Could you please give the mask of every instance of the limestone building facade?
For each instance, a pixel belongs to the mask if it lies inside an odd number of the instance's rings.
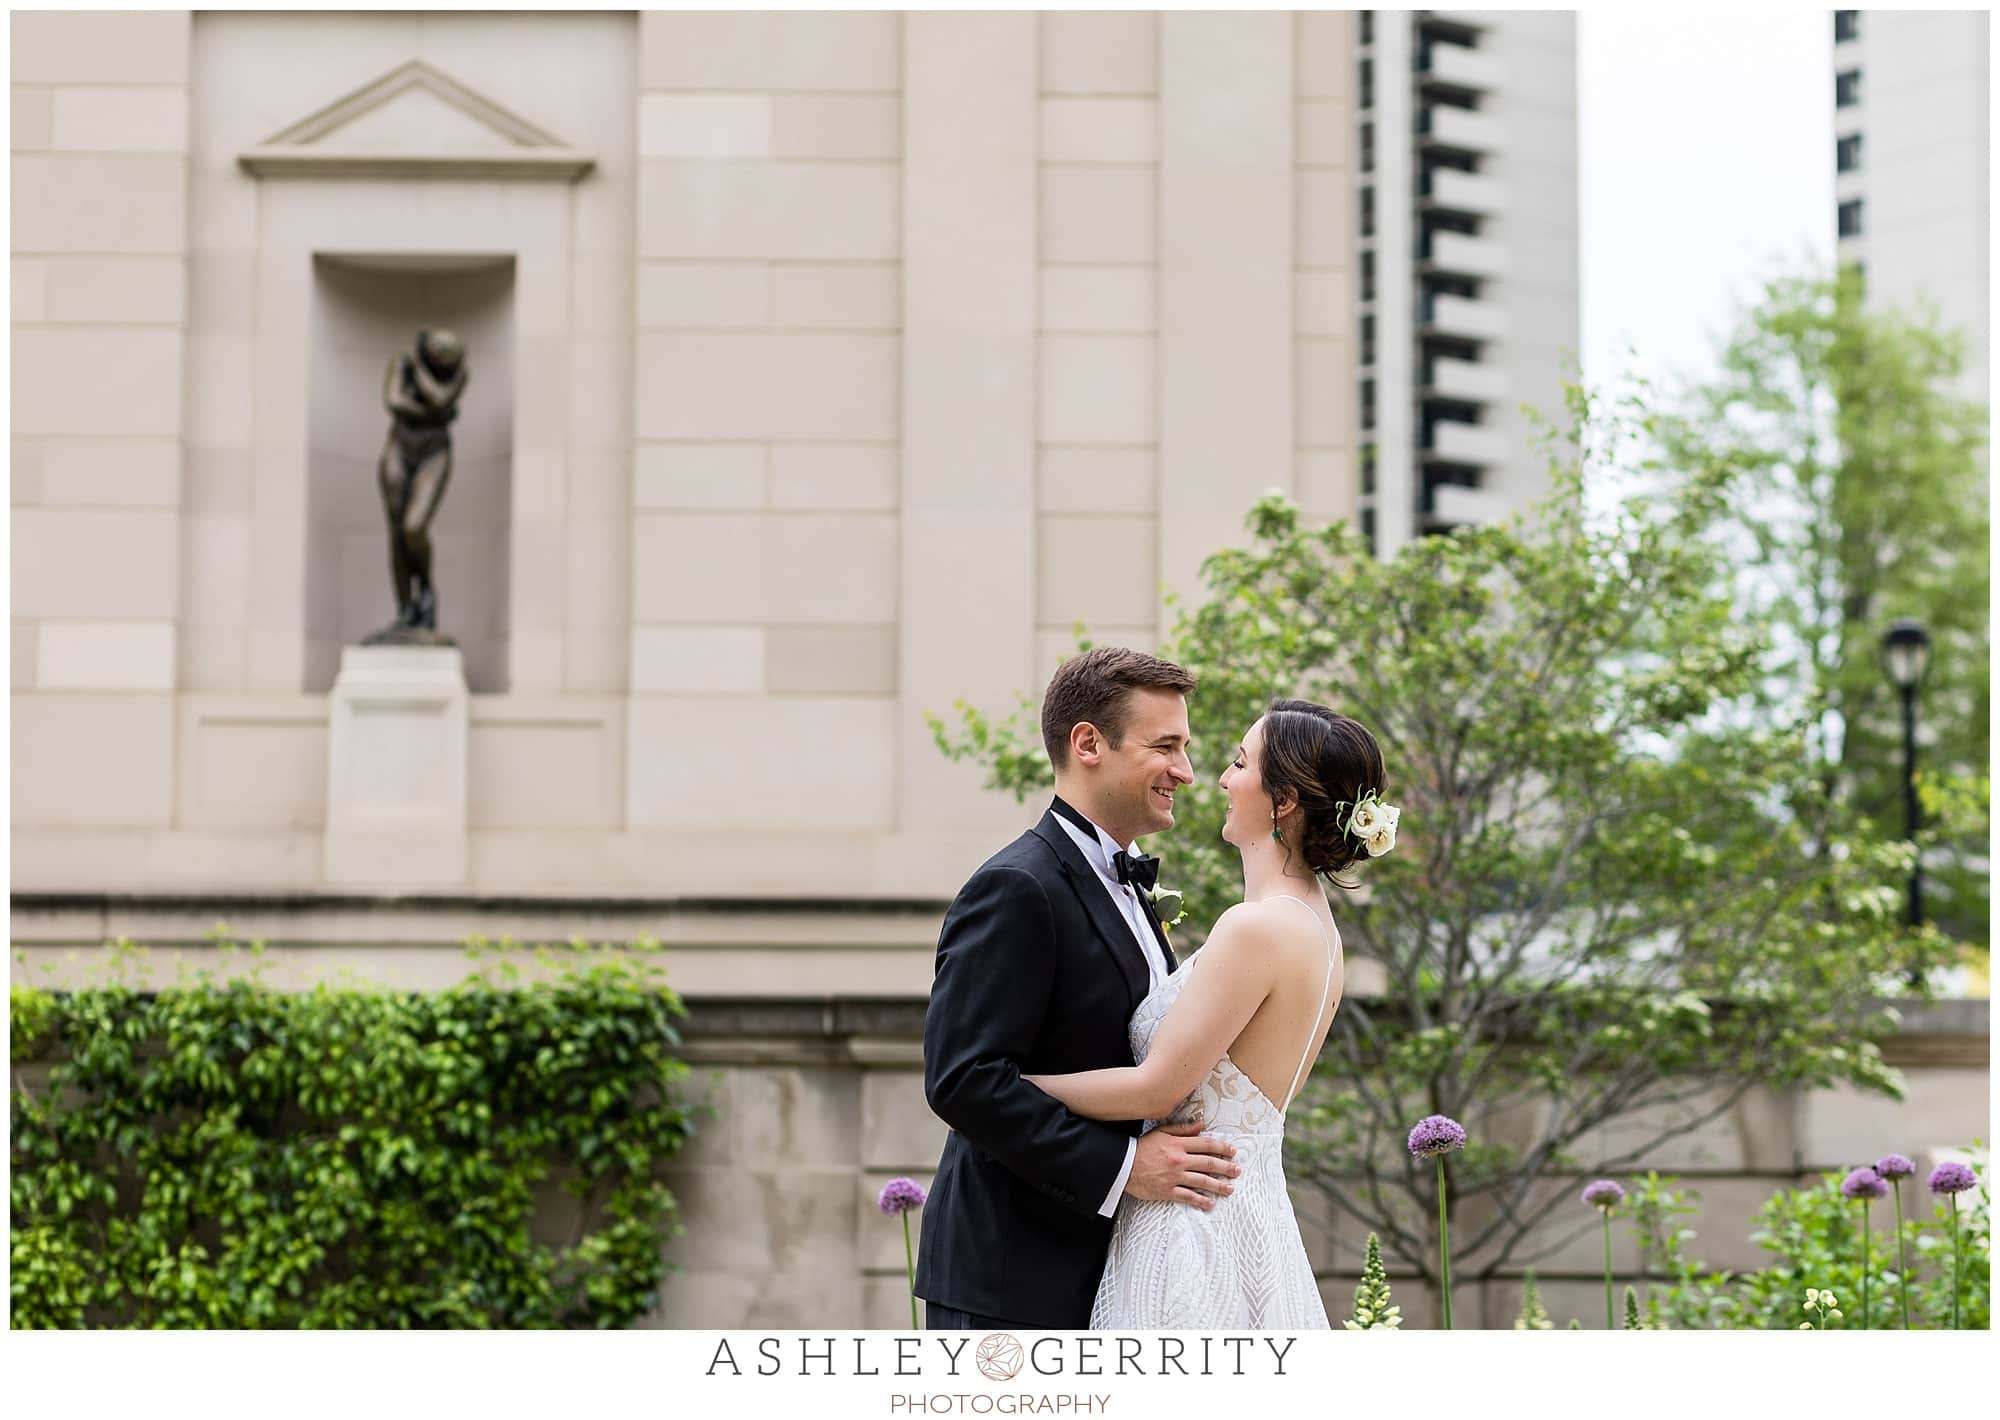
[[[938,900],[1028,813],[938,756],[924,718],[962,698],[996,711],[1039,689],[1078,622],[1100,639],[1152,646],[1163,631],[1162,587],[1185,591],[1261,489],[1284,488],[1316,519],[1356,513],[1352,34],[1349,14],[454,13],[20,12],[13,15],[13,869],[16,893],[645,901]],[[373,882],[328,878],[329,697],[343,650],[393,610],[374,467],[383,437],[382,366],[426,322],[461,331],[472,371],[437,536],[442,626],[460,640],[469,695],[463,875]]]

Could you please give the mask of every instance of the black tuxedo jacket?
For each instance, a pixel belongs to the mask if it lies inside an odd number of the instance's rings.
[[[1133,1065],[1127,1022],[1150,988],[1149,971],[1133,932],[1090,864],[1051,811],[1033,828],[982,865],[957,895],[943,923],[924,1032],[925,1090],[931,1109],[951,1127],[924,1214],[916,1278],[917,1295],[942,1306],[1052,1329],[1085,1329],[1105,1258],[1113,1220],[1098,1213],[1143,1122],[1111,1124],[1083,1119],[1020,1077],[1024,1074],[1054,1074]],[[1148,907],[1158,948],[1169,971],[1175,959]]]

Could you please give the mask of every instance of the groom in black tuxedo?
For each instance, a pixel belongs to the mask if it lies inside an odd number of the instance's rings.
[[[1185,698],[1196,682],[1183,668],[1129,649],[1106,646],[1059,666],[1043,699],[1041,729],[1056,775],[1056,799],[1039,823],[980,867],[957,895],[943,923],[924,1034],[925,1094],[932,1110],[951,1127],[924,1215],[915,1282],[929,1329],[1081,1329],[1087,1327],[1121,1195],[1211,1208],[1237,1173],[1231,1145],[1199,1136],[1199,1125],[1163,1127],[1141,1135],[1142,1121],[1118,1125],[1082,1119],[1021,1077],[1133,1065],[1127,1025],[1139,1002],[1174,969],[1174,959],[1148,896],[1159,862],[1135,851],[1135,839],[1173,826],[1172,795],[1192,779]]]

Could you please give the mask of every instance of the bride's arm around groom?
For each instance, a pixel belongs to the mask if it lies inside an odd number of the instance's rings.
[[[1201,952],[1201,968],[1161,1024],[1144,1061],[1134,1066],[1107,1068],[1064,1075],[1030,1075],[1028,1082],[1063,1102],[1074,1113],[1090,1119],[1165,1118],[1205,1079],[1272,993],[1276,937],[1271,920],[1240,903],[1222,914]]]

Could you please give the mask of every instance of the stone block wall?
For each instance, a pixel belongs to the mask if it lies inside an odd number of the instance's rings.
[[[666,1284],[658,1326],[726,1328],[888,1328],[908,1326],[901,1225],[873,1207],[881,1184],[900,1174],[928,1185],[946,1134],[922,1098],[920,1001],[830,998],[817,1001],[692,999],[686,1049],[695,1089],[717,1112],[672,1170],[686,1235],[670,1244],[667,1257],[680,1269]],[[1774,1193],[1898,1149],[1923,1166],[1984,1134],[1990,1106],[1987,1002],[1958,1000],[1916,1010],[1885,1052],[1904,1072],[1908,1098],[1899,1102],[1842,1090],[1791,1092],[1757,1087],[1717,1120],[1659,1149],[1620,1177],[1657,1169],[1701,1193],[1692,1252],[1712,1266],[1749,1271],[1770,1261],[1749,1239],[1754,1213]],[[1576,1316],[1588,1330],[1601,1326],[1602,1255],[1596,1215],[1580,1206],[1558,1206],[1515,1252],[1533,1258],[1541,1293],[1559,1328]],[[1331,1318],[1349,1315],[1367,1232],[1309,1186],[1292,1190],[1305,1242]],[[1456,1324],[1506,1329],[1519,1309],[1523,1264],[1511,1261],[1487,1279],[1477,1275],[1495,1253],[1454,1256]],[[1431,1327],[1422,1292],[1391,1260],[1390,1275],[1410,1324]],[[1633,1277],[1639,1257],[1625,1224],[1614,1221],[1613,1261],[1620,1288]],[[1583,1179],[1550,1176],[1536,1193],[1573,1199]],[[1454,1237],[1464,1237],[1481,1222],[1481,1206],[1471,1203],[1454,1222]],[[1636,1140],[1637,1121],[1617,1131]]]
[[[894,14],[651,13],[640,16],[639,388],[632,523],[630,821],[636,829],[747,828],[795,819],[805,802],[834,830],[886,829],[893,819],[900,300],[901,19]],[[792,744],[831,737],[847,752],[748,768],[729,755],[689,756],[688,746],[745,741]]]
[[[102,983],[109,965],[101,943],[125,937],[150,949],[121,969],[133,988],[167,985],[198,971],[221,983],[247,974],[287,992],[343,979],[408,990],[444,990],[467,972],[462,939],[617,942],[648,934],[667,944],[663,965],[692,1012],[683,1029],[691,1099],[707,1107],[690,1147],[669,1165],[686,1232],[667,1246],[672,1273],[652,1325],[682,1327],[893,1327],[907,1324],[900,1227],[873,1208],[882,1183],[902,1174],[929,1184],[946,1135],[923,1098],[921,1030],[942,903],[759,906],[745,903],[487,902],[97,898],[16,895],[10,922],[19,979],[50,990]],[[1898,1150],[1928,1166],[1985,1136],[1990,1111],[1989,1002],[1957,999],[1910,1009],[1884,1055],[1905,1077],[1903,1102],[1843,1089],[1794,1092],[1756,1083],[1726,1110],[1700,1123],[1716,1101],[1698,1099],[1611,1125],[1575,1149],[1589,1162],[1632,1151],[1665,1125],[1694,1125],[1617,1173],[1626,1180],[1655,1168],[1703,1194],[1693,1253],[1711,1265],[1747,1271],[1768,1260],[1748,1238],[1754,1213],[1772,1193]],[[1496,1249],[1456,1254],[1456,1316],[1506,1328],[1518,1308],[1519,1272],[1532,1261],[1558,1323],[1596,1316],[1601,1260],[1595,1217],[1574,1201],[1582,1178],[1549,1176],[1529,1201],[1555,1200],[1550,1218],[1485,1279]],[[1313,1187],[1296,1187],[1293,1203],[1331,1315],[1344,1315],[1358,1277],[1366,1230]],[[1532,1111],[1465,1121],[1481,1139],[1525,1139],[1535,1124]],[[212,933],[217,917],[229,920],[235,940],[268,943],[262,956],[219,954]],[[1462,1248],[1490,1213],[1490,1203],[1467,1198],[1453,1227]],[[1614,1229],[1616,1267],[1629,1274],[1637,1254],[1622,1225]],[[1420,1293],[1404,1287],[1405,1316],[1423,1322]],[[543,970],[525,952],[512,958],[531,981]],[[1338,1089],[1338,1079],[1322,1073],[1313,1086]],[[1349,991],[1378,994],[1351,975]]]
[[[81,827],[166,825],[172,813],[178,614],[187,575],[180,548],[188,282],[189,16],[186,12],[120,13],[45,11],[12,14],[12,446],[10,450],[14,821],[69,821]]]

